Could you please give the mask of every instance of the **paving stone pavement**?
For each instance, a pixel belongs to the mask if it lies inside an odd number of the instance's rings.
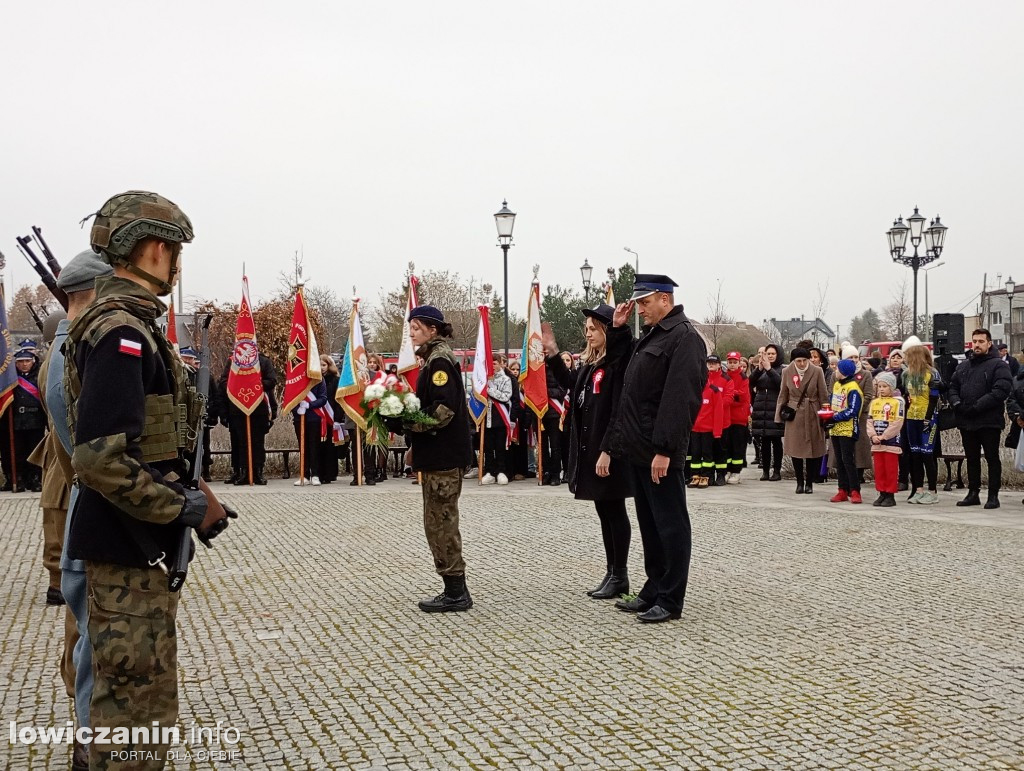
[[[462,510],[468,579],[476,604],[468,614],[424,615],[414,603],[440,590],[422,534],[419,489],[402,479],[359,490],[342,484],[297,490],[284,481],[260,489],[216,487],[243,515],[211,552],[200,548],[179,612],[182,728],[233,726],[242,734],[237,746],[207,742],[179,749],[239,750],[233,761],[180,760],[174,768],[334,769],[533,768],[1023,768],[1024,759],[1024,513],[1019,493],[1005,492],[1001,511],[955,509],[956,494],[945,494],[939,507],[828,505],[826,487],[812,496],[793,496],[791,482],[756,483],[691,493],[695,553],[683,620],[649,627],[583,594],[603,572],[598,524],[590,504],[574,501],[565,490],[518,483],[505,488],[466,486]],[[57,672],[63,610],[45,607],[39,510],[36,497],[0,495],[0,708],[5,725],[60,725],[70,716]],[[68,748],[2,743],[0,759],[6,768],[67,768]],[[630,573],[637,583],[644,573],[636,527]]]

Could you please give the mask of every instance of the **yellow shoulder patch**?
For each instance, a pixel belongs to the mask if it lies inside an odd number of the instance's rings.
[[[446,372],[439,370],[434,373],[432,377],[432,383],[436,386],[440,387],[445,385],[448,381],[448,376]]]

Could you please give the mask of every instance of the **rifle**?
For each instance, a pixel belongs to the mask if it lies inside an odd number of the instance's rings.
[[[36,325],[41,333],[43,332],[43,323],[32,304],[26,301],[26,305]]]
[[[46,287],[66,311],[68,307],[68,298],[65,292],[57,286],[55,277],[31,249],[32,238],[26,236],[16,238],[17,243],[20,250],[35,270]],[[61,268],[54,258],[53,264],[57,265],[57,273]]]
[[[203,451],[203,428],[209,395],[210,381],[210,366],[208,329],[213,317],[207,314],[201,328],[201,348],[199,352],[200,363],[196,380],[196,389],[203,403],[203,409],[197,429],[198,433],[194,456],[191,461],[190,476],[184,486],[194,490],[199,489],[202,472]],[[174,592],[179,591],[187,576],[189,561],[191,554],[191,527],[182,527],[180,543],[168,577],[170,591]],[[200,540],[208,548],[212,547],[209,539],[200,535]]]
[[[33,236],[42,251],[51,272],[54,278],[58,278],[62,268],[52,252],[43,238],[41,230],[38,226],[32,226]]]

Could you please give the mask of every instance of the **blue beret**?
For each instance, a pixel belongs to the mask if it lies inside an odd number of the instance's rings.
[[[413,309],[409,314],[408,321],[417,319],[433,323],[435,325],[439,325],[445,323],[444,317],[441,311],[432,305],[421,305]]]

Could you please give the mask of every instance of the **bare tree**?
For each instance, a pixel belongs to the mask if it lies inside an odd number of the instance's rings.
[[[722,291],[723,283],[721,279],[717,279],[717,289],[715,294],[708,296],[709,315],[705,317],[704,323],[709,326],[708,333],[714,350],[718,348],[718,338],[728,331],[722,327],[735,324],[735,318],[728,313],[722,297]]]
[[[903,340],[909,335],[913,325],[913,307],[907,296],[907,283],[905,278],[893,294],[893,302],[883,307],[881,319],[883,331],[889,340]]]
[[[827,297],[829,286],[829,280],[827,279],[823,288],[819,283],[817,286],[817,296],[812,305],[812,313],[816,321],[817,319],[824,320],[828,308],[827,301]]]

